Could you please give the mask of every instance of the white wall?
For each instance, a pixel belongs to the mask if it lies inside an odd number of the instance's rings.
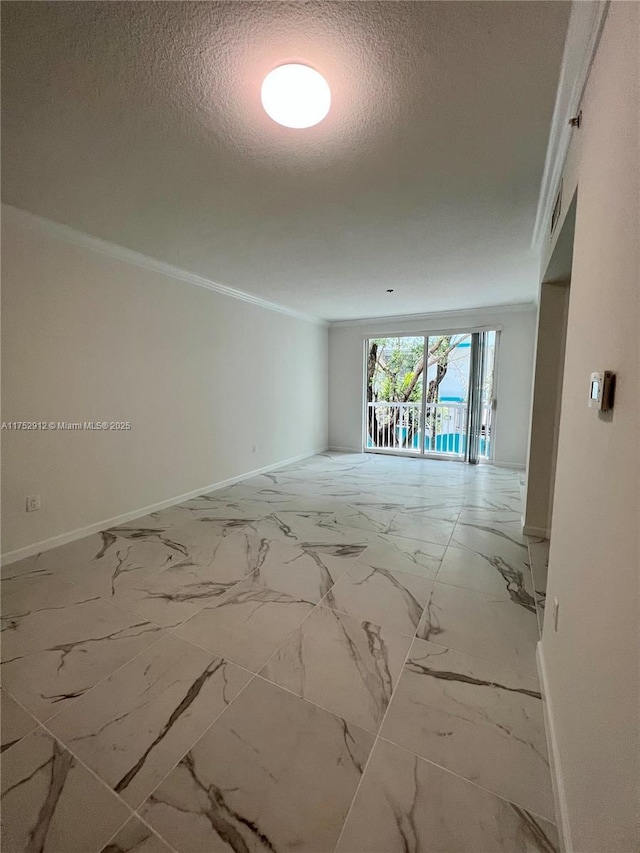
[[[536,314],[533,306],[527,309],[445,313],[414,319],[369,321],[357,324],[336,324],[331,326],[329,337],[329,442],[332,447],[360,450],[362,445],[363,393],[363,364],[364,340],[369,337],[478,328],[501,328],[497,375],[498,414],[495,435],[495,461],[500,464],[524,466],[526,454],[532,383],[534,341]]]
[[[7,421],[131,421],[131,432],[2,432],[2,548],[5,553],[303,454],[310,454],[327,445],[327,328],[226,296],[22,226],[10,216],[3,216],[2,253],[2,420]],[[42,495],[42,511],[26,514],[25,495]]]
[[[582,105],[583,122],[568,162],[565,186],[571,197],[574,176],[578,186],[577,208],[547,601],[560,601],[557,634],[552,619],[546,618],[542,646],[548,707],[553,725],[563,821],[568,849],[582,853],[629,853],[640,849],[640,832],[638,827],[640,768],[639,616],[638,612],[640,437],[638,340],[640,336],[639,177],[640,146],[638,136],[640,94],[638,90],[640,6],[636,3],[611,3]],[[611,417],[603,417],[586,407],[590,372],[610,369],[617,373],[616,405]]]

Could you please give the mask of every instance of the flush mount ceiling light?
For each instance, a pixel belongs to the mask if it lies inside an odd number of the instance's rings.
[[[322,75],[311,67],[301,64],[286,64],[277,67],[270,72],[263,81],[261,92],[261,100],[266,113],[276,122],[288,128],[302,129],[316,125],[324,119],[329,111],[331,100],[330,88]]]

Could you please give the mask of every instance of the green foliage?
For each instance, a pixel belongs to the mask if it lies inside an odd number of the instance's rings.
[[[371,381],[374,400],[395,401],[404,400],[415,379],[417,367],[421,362],[423,354],[422,338],[384,338],[370,341],[370,345],[377,344],[378,350],[376,366]],[[415,383],[408,397],[409,401],[420,401],[421,387],[420,383]]]
[[[416,402],[421,401],[423,360],[424,354],[422,337],[374,338],[369,343],[371,356],[377,346],[375,367],[369,381],[373,400],[393,402],[401,401]],[[428,365],[438,364],[446,370],[452,346],[452,335],[443,335],[429,339]]]

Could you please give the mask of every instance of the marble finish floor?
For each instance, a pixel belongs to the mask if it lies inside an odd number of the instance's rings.
[[[558,851],[540,688],[535,668],[540,581],[533,585],[527,541],[520,530],[520,479],[518,471],[443,461],[328,452],[2,568],[2,850],[11,853],[227,853],[403,853],[513,853]]]
[[[540,633],[542,634],[545,610],[547,581],[550,549],[550,540],[533,537],[528,537],[528,544],[531,570],[535,589],[535,596],[539,626]]]

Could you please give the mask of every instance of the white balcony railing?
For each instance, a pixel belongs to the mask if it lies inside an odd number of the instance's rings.
[[[372,402],[368,404],[367,419],[369,446],[380,449],[409,450],[419,451],[421,431],[420,424],[422,407],[420,402]]]
[[[368,447],[382,449],[419,452],[422,446],[423,436],[421,424],[422,404],[418,402],[372,402],[367,404]],[[425,430],[424,451],[457,456],[463,456],[466,448],[467,408],[466,403],[447,403],[425,403]],[[491,407],[486,405],[483,409],[483,432],[480,443],[480,456],[489,457],[491,421]]]

